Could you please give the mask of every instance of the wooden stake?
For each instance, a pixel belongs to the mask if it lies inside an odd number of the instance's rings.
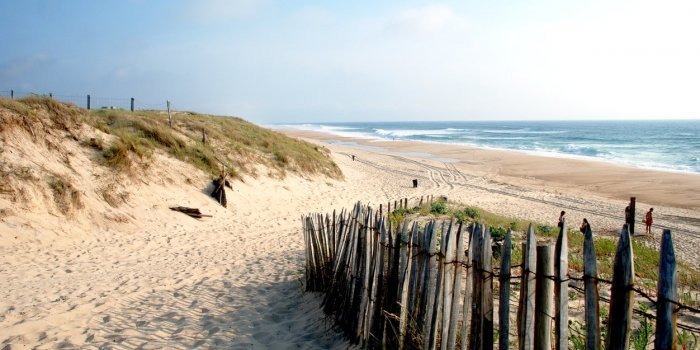
[[[554,282],[550,279],[554,274],[554,246],[550,245],[538,245],[537,250],[536,291],[535,318],[535,350],[551,350],[552,323],[554,288]]]
[[[583,249],[584,257],[584,280],[585,302],[585,311],[586,337],[586,350],[599,350],[601,346],[600,339],[599,301],[598,294],[597,270],[595,248],[592,237],[592,232],[590,226],[588,226],[584,238],[584,245]]]
[[[655,349],[660,350],[675,349],[676,345],[676,317],[675,306],[672,302],[678,302],[677,287],[677,279],[676,262],[671,231],[667,229],[664,229],[661,243],[658,288],[657,316],[655,342]]]
[[[606,344],[606,349],[610,350],[621,349],[627,349],[629,345],[630,331],[634,301],[634,294],[632,288],[634,284],[634,274],[633,253],[628,226],[624,225],[621,231],[614,262],[608,322],[608,332]]]

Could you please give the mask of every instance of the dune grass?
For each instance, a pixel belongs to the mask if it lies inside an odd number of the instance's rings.
[[[343,178],[340,169],[330,158],[330,153],[326,148],[288,137],[280,133],[260,127],[236,117],[213,116],[187,112],[173,112],[173,128],[169,127],[167,112],[162,111],[88,110],[46,97],[33,96],[14,100],[0,97],[0,121],[0,132],[14,128],[23,128],[36,140],[41,140],[44,134],[68,134],[76,140],[78,131],[84,123],[116,137],[109,142],[96,138],[81,141],[82,145],[93,148],[102,155],[101,163],[120,171],[134,167],[136,163],[147,164],[154,151],[160,150],[178,159],[191,164],[214,177],[220,175],[225,164],[227,175],[235,178],[245,174],[255,176],[260,169],[269,168],[269,175],[282,178],[289,172],[303,176],[324,175],[331,178]],[[206,133],[206,143],[202,143],[202,132]]]
[[[212,175],[219,175],[225,163],[228,176],[237,177],[243,174],[256,175],[257,165],[263,165],[272,170],[270,174],[282,178],[289,172],[304,175],[322,174],[332,178],[340,178],[342,174],[337,166],[330,158],[327,150],[254,125],[239,118],[202,115],[193,113],[176,113],[174,117],[173,128],[169,127],[167,113],[159,111],[145,111],[131,112],[120,110],[98,110],[90,113],[89,123],[103,132],[117,136],[119,141],[102,151],[107,163],[118,168],[130,166],[129,161],[123,159],[131,153],[142,159],[149,156],[154,149],[161,149],[178,159],[185,161]],[[206,143],[203,143],[202,132],[206,133]]]

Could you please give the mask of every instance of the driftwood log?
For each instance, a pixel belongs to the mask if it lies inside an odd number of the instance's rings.
[[[200,210],[197,208],[192,208],[180,206],[176,206],[178,207],[170,207],[171,210],[181,212],[191,217],[199,219],[203,217],[211,217],[211,215],[202,214]]]

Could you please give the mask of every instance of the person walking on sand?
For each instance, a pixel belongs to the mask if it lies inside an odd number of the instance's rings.
[[[565,221],[565,211],[561,211],[558,223],[558,227],[561,228],[563,227],[564,219]]]
[[[653,221],[652,215],[653,209],[654,208],[650,208],[648,212],[647,211],[645,219],[646,229],[646,234],[652,235],[651,234],[651,228]]]

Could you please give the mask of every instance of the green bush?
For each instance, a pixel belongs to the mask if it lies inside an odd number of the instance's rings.
[[[433,203],[431,206],[430,212],[433,214],[437,214],[442,215],[447,213],[447,209],[445,203],[443,202],[435,202],[437,203]]]

